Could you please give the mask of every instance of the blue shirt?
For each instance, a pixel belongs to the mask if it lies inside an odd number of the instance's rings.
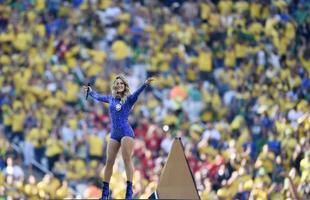
[[[148,85],[144,84],[132,94],[127,97],[126,102],[122,103],[120,98],[116,98],[111,95],[101,95],[93,91],[89,93],[91,97],[99,101],[104,102],[109,104],[109,113],[111,120],[111,137],[120,141],[121,137],[125,136],[129,136],[134,137],[134,133],[131,127],[128,122],[128,117],[131,110],[136,101],[137,101],[138,97],[141,93],[146,87]],[[118,111],[117,107],[120,108]]]

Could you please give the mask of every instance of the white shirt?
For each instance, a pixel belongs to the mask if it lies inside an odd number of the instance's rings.
[[[172,146],[173,141],[172,140],[172,139],[167,137],[168,138],[164,138],[166,139],[162,140],[161,144],[161,148],[165,151],[165,153],[169,154],[170,150]]]
[[[205,139],[209,138],[212,139],[219,140],[221,139],[221,135],[220,135],[219,131],[213,128],[214,129],[206,129],[203,133],[202,138]]]
[[[62,138],[65,143],[71,143],[72,145],[74,138],[74,134],[73,130],[72,130],[67,126],[63,126],[61,129],[61,134]]]
[[[4,174],[6,175],[10,175],[14,177],[15,179],[19,179],[24,177],[24,173],[21,167],[17,165],[13,165],[15,166],[7,166],[4,170]]]

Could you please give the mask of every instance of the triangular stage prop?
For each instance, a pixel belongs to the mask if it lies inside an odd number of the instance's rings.
[[[188,163],[185,156],[183,146],[181,142],[181,138],[175,138],[170,152],[166,163],[162,171],[159,182],[156,192],[152,194],[149,198],[152,199],[200,199],[193,176]]]

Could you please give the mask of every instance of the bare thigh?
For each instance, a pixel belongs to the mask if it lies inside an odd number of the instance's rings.
[[[129,159],[129,161],[133,153],[134,141],[134,140],[132,137],[128,137],[126,136],[122,138],[121,143],[121,149],[123,158],[125,161]]]
[[[112,164],[114,164],[114,162],[116,158],[118,152],[121,145],[119,142],[111,138],[109,141],[107,152],[107,163]]]

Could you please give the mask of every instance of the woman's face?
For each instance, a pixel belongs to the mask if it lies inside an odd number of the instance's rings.
[[[120,79],[116,79],[115,84],[117,93],[121,93],[124,92],[125,88],[125,86],[124,82]]]

